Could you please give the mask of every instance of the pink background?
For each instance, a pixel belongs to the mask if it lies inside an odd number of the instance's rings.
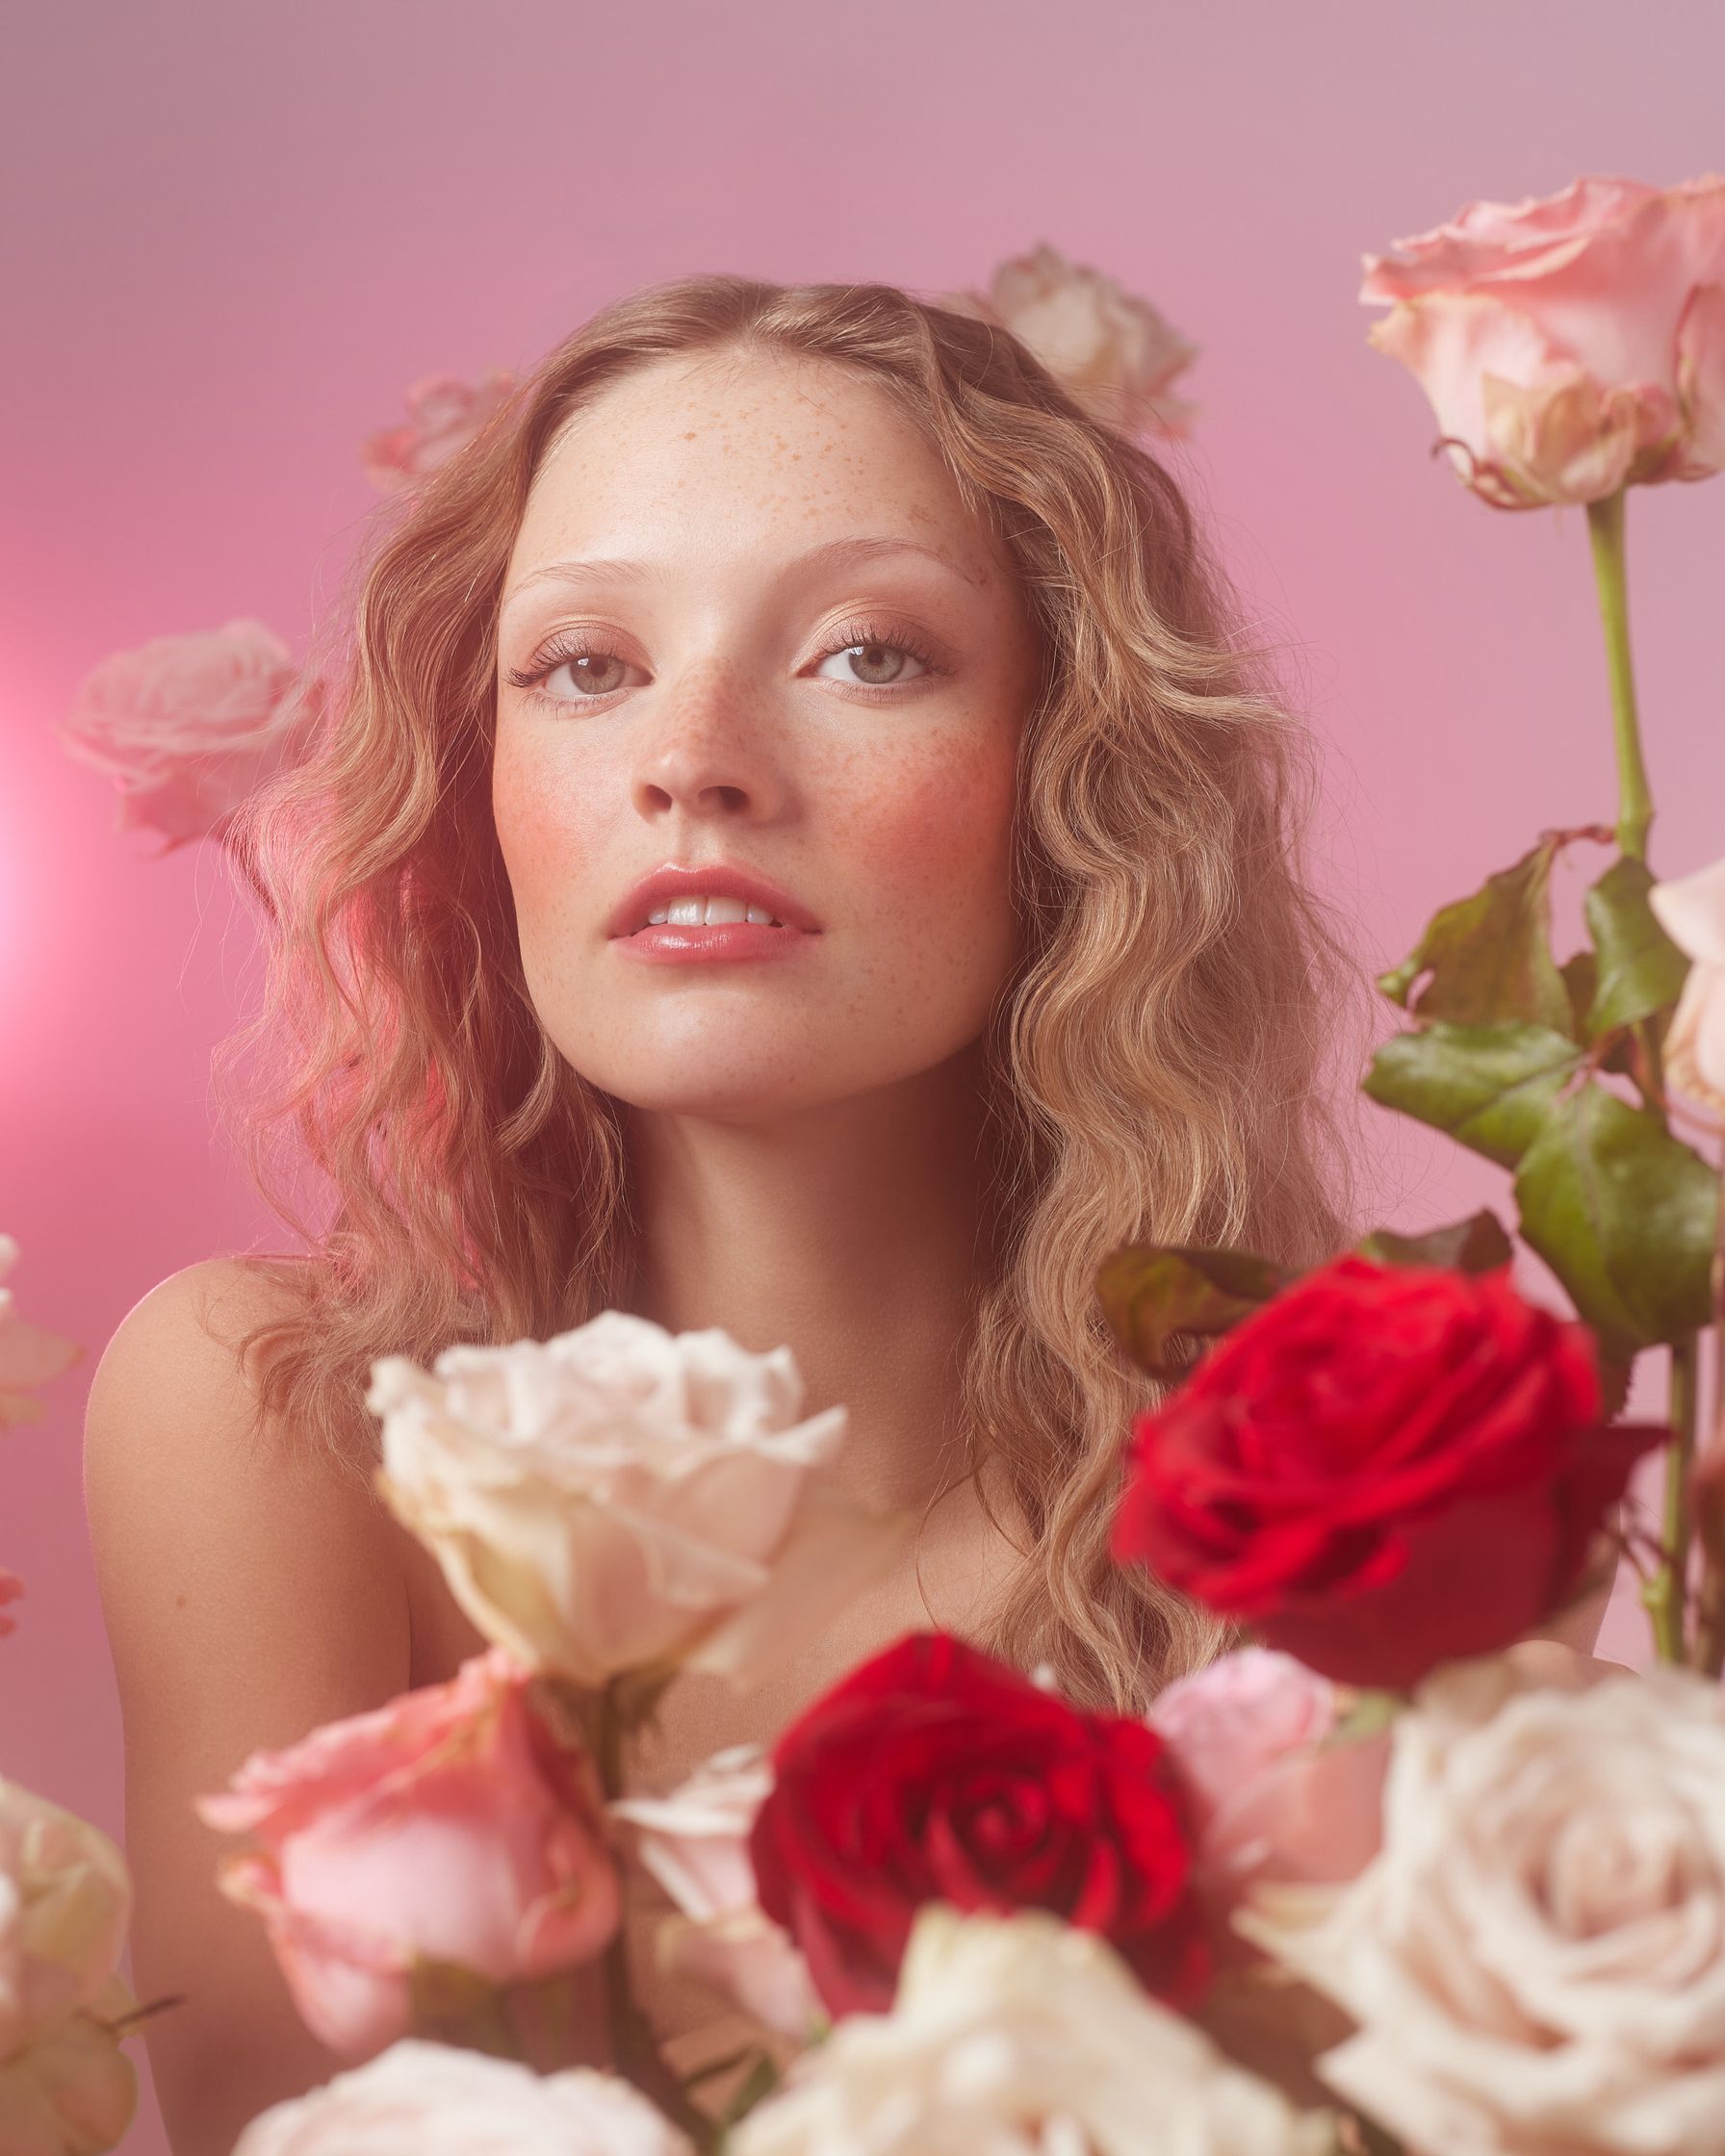
[[[0,1649],[0,1770],[119,1833],[120,1729],[81,1512],[78,1429],[87,1375],[120,1316],[153,1282],[201,1256],[269,1239],[266,1220],[212,1122],[208,1058],[255,975],[250,933],[211,847],[152,859],[148,840],[118,835],[107,783],[66,757],[49,730],[82,676],[112,651],[255,614],[298,646],[371,499],[354,451],[422,373],[527,366],[601,302],[638,284],[701,268],[788,279],[888,279],[937,293],[1043,239],[1144,293],[1202,350],[1181,389],[1202,402],[1190,466],[1207,517],[1326,744],[1326,875],[1377,968],[1402,959],[1432,911],[1521,854],[1541,828],[1616,815],[1604,669],[1583,514],[1490,512],[1429,459],[1429,409],[1404,371],[1367,347],[1357,260],[1480,197],[1549,193],[1588,169],[1669,182],[1724,166],[1725,13],[1705,0],[1665,0],[1644,37],[1607,0],[1166,6],[878,0],[867,11],[750,0],[725,7],[301,0],[295,6],[57,4],[13,12],[0,72],[5,386],[0,769],[0,1226],[21,1242],[20,1304],[87,1348],[38,1427],[13,1434],[0,1462],[0,1554],[29,1578],[18,1632]],[[1725,485],[1637,489],[1629,513],[1634,628],[1661,876],[1684,875],[1725,851],[1720,592]],[[1407,1229],[1507,1199],[1506,1176],[1376,1109],[1381,1217]],[[1580,935],[1576,894],[1608,857],[1587,849],[1565,878],[1561,956]],[[1620,1593],[1604,1648],[1638,1660],[1645,1629]],[[1631,1409],[1661,1412],[1665,1370],[1646,1357]],[[147,2088],[128,2151],[164,2148]],[[1558,1293],[1531,1259],[1530,1290]]]

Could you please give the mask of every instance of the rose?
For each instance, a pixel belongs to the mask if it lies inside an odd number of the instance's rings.
[[[1249,1646],[1166,1687],[1153,1702],[1147,1718],[1166,1741],[1196,1827],[1198,1881],[1207,1896],[1225,1909],[1255,1881],[1340,1881],[1353,1878],[1377,1851],[1381,1831],[1381,1789],[1387,1756],[1387,1733],[1340,1740],[1349,1701],[1335,1686],[1287,1654]]]
[[[1670,1083],[1725,1120],[1725,857],[1710,865],[1684,878],[1657,883],[1648,889],[1648,902],[1661,925],[1691,962],[1662,1048],[1663,1072]]]
[[[1214,1345],[1167,1401],[1138,1417],[1111,1546],[1118,1562],[1143,1562],[1170,1585],[1254,1628],[1261,1640],[1343,1683],[1403,1689],[1443,1660],[1489,1652],[1529,1631],[1567,1600],[1583,1574],[1602,1515],[1621,1496],[1635,1456],[1669,1436],[1663,1425],[1601,1425],[1602,1394],[1591,1334],[1524,1300],[1504,1267],[1476,1277],[1434,1266],[1378,1266],[1352,1251],[1283,1289]]]
[[[1474,201],[1444,226],[1395,244],[1391,255],[1364,258],[1360,300],[1393,303],[1368,333],[1371,344],[1408,365],[1429,398],[1457,475],[1490,504],[1506,509],[1600,500],[1627,484],[1701,478],[1725,466],[1725,178],[1710,174],[1662,191],[1629,179],[1583,176],[1556,195],[1510,204]]]
[[[1235,1918],[1248,1937],[1335,1999],[1358,2023],[1358,2033],[1316,2062],[1321,2080],[1422,2151],[1468,2149],[1480,2156],[1636,2156],[1656,2148],[1705,2156],[1725,2150],[1725,1962],[1720,1930],[1725,1883],[1725,1696],[1692,1673],[1661,1666],[1592,1681],[1583,1665],[1559,1681],[1508,1656],[1446,1668],[1428,1681],[1394,1726],[1382,1853],[1353,1886],[1322,1896],[1288,1889]]]
[[[17,1313],[12,1289],[0,1287],[0,1428],[39,1420],[42,1409],[34,1390],[69,1366],[82,1351],[76,1345],[24,1321]],[[0,1281],[4,1281],[16,1262],[19,1247],[10,1236],[0,1235]]]
[[[1193,1854],[1162,1739],[1140,1719],[1080,1709],[960,1640],[939,1633],[913,1633],[848,1674],[786,1727],[773,1751],[774,1785],[761,1804],[749,1841],[761,1909],[796,1939],[822,1998],[834,2015],[888,2005],[916,1910],[931,1900],[1002,1913],[1035,1906],[1107,1937],[1148,1989],[1182,2007],[1202,1992],[1210,1963],[1189,1880]]]
[[[394,1512],[436,1554],[452,1593],[481,1631],[527,1663],[594,1688],[624,1673],[708,1668],[745,1683],[847,1601],[903,1544],[910,1521],[865,1514],[816,1484],[813,1472],[832,1459],[846,1422],[842,1406],[798,1421],[804,1388],[788,1348],[749,1354],[719,1328],[675,1335],[640,1317],[610,1310],[545,1343],[444,1349],[429,1374],[400,1356],[374,1363],[368,1403],[383,1419],[381,1490]]]
[[[925,2156],[986,2149],[992,2156],[1050,2156],[1054,2150],[1130,2156],[1152,2149],[1203,2151],[1205,2156],[1329,2156],[1333,2123],[1321,2112],[1299,2117],[1274,2090],[1226,2063],[1204,2035],[1146,1996],[1114,1951],[1100,1938],[1036,1911],[999,1918],[933,1903],[918,1913],[890,2014],[852,2015],[792,2068],[781,2090],[752,2110],[727,2139],[728,2156]]]
[[[559,1738],[531,1704],[529,1678],[497,1649],[464,1662],[454,1680],[407,1692],[382,1707],[325,1726],[287,1751],[252,1754],[224,1793],[196,1800],[198,1814],[219,1830],[255,1833],[263,1849],[223,1858],[219,1883],[232,1901],[259,1912],[300,2014],[315,2035],[337,2054],[355,2058],[391,2042],[413,2024],[428,1963],[451,1964],[495,1987],[530,1983],[598,1957],[621,1922],[621,1891],[603,1831],[597,1777],[585,1753]]]
[[[322,686],[297,671],[286,644],[260,622],[247,618],[231,621],[217,630],[161,637],[104,659],[79,685],[71,713],[58,728],[70,752],[114,778],[121,789],[121,828],[151,828],[165,835],[164,852],[204,835],[220,837],[241,802],[305,749],[322,716]]]
[[[117,1972],[134,1897],[129,1872],[119,1848],[96,1827],[12,1782],[0,1779],[0,2148],[32,2156],[112,2147],[125,2132],[136,2104],[135,2069],[120,2048],[116,2023],[137,2006],[131,1989]]]
[[[778,2034],[803,2040],[825,2018],[804,1960],[786,1932],[760,1911],[749,1851],[749,1834],[774,1778],[762,1746],[752,1743],[724,1748],[667,1796],[613,1801],[608,1813],[635,1829],[635,1854],[682,1913],[660,1922],[657,1947],[665,1969],[710,1984]]]
[[[504,2149],[512,2156],[691,2156],[690,2143],[631,2085],[615,2075],[581,2066],[540,2075],[511,2061],[416,2039],[403,2039],[362,2066],[337,2074],[322,2087],[272,2105],[244,2128],[232,2156],[496,2156]]]
[[[4,1568],[0,1568],[0,1637],[6,1636],[15,1630],[15,1620],[5,1614],[6,1605],[21,1598],[24,1592],[24,1584],[18,1577]]]
[[[1184,437],[1198,407],[1171,395],[1172,383],[1197,353],[1148,302],[1125,292],[1117,281],[1091,267],[1069,263],[1053,245],[1042,244],[998,266],[986,295],[961,292],[943,296],[948,308],[1000,323],[1017,336],[1070,395],[1103,424],[1124,431]]]
[[[402,492],[450,460],[507,400],[515,380],[509,370],[494,369],[476,385],[449,374],[432,374],[411,385],[404,398],[412,416],[408,424],[371,433],[361,445],[360,457],[368,478],[383,493]]]

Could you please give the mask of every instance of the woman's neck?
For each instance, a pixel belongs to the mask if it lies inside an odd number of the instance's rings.
[[[958,1415],[962,1355],[979,1284],[994,1260],[998,1226],[982,1109],[980,1050],[976,1046],[937,1068],[887,1090],[768,1121],[741,1122],[629,1110],[628,1128],[639,1255],[625,1307],[676,1331],[720,1326],[755,1353],[788,1345],[806,1383],[805,1415],[840,1403],[847,1409],[847,1434],[834,1471],[840,1485],[865,1504],[918,1511],[967,1472]]]

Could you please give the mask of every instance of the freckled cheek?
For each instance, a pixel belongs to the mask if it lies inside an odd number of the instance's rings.
[[[499,841],[524,933],[532,921],[555,922],[577,913],[593,896],[586,889],[603,817],[596,801],[600,790],[586,781],[543,760],[528,757],[500,741],[493,765],[492,809]]]
[[[854,838],[846,849],[866,887],[908,918],[921,922],[993,915],[1008,900],[1015,770],[1011,756],[961,754],[954,750],[917,763],[876,769],[866,791],[859,794],[842,824]]]

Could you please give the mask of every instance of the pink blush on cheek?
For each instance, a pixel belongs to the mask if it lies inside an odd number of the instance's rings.
[[[999,770],[954,753],[910,770],[889,764],[874,773],[874,783],[835,820],[844,857],[885,892],[901,895],[916,907],[946,904],[966,894],[992,897],[1005,890],[1016,777],[1010,760]]]

